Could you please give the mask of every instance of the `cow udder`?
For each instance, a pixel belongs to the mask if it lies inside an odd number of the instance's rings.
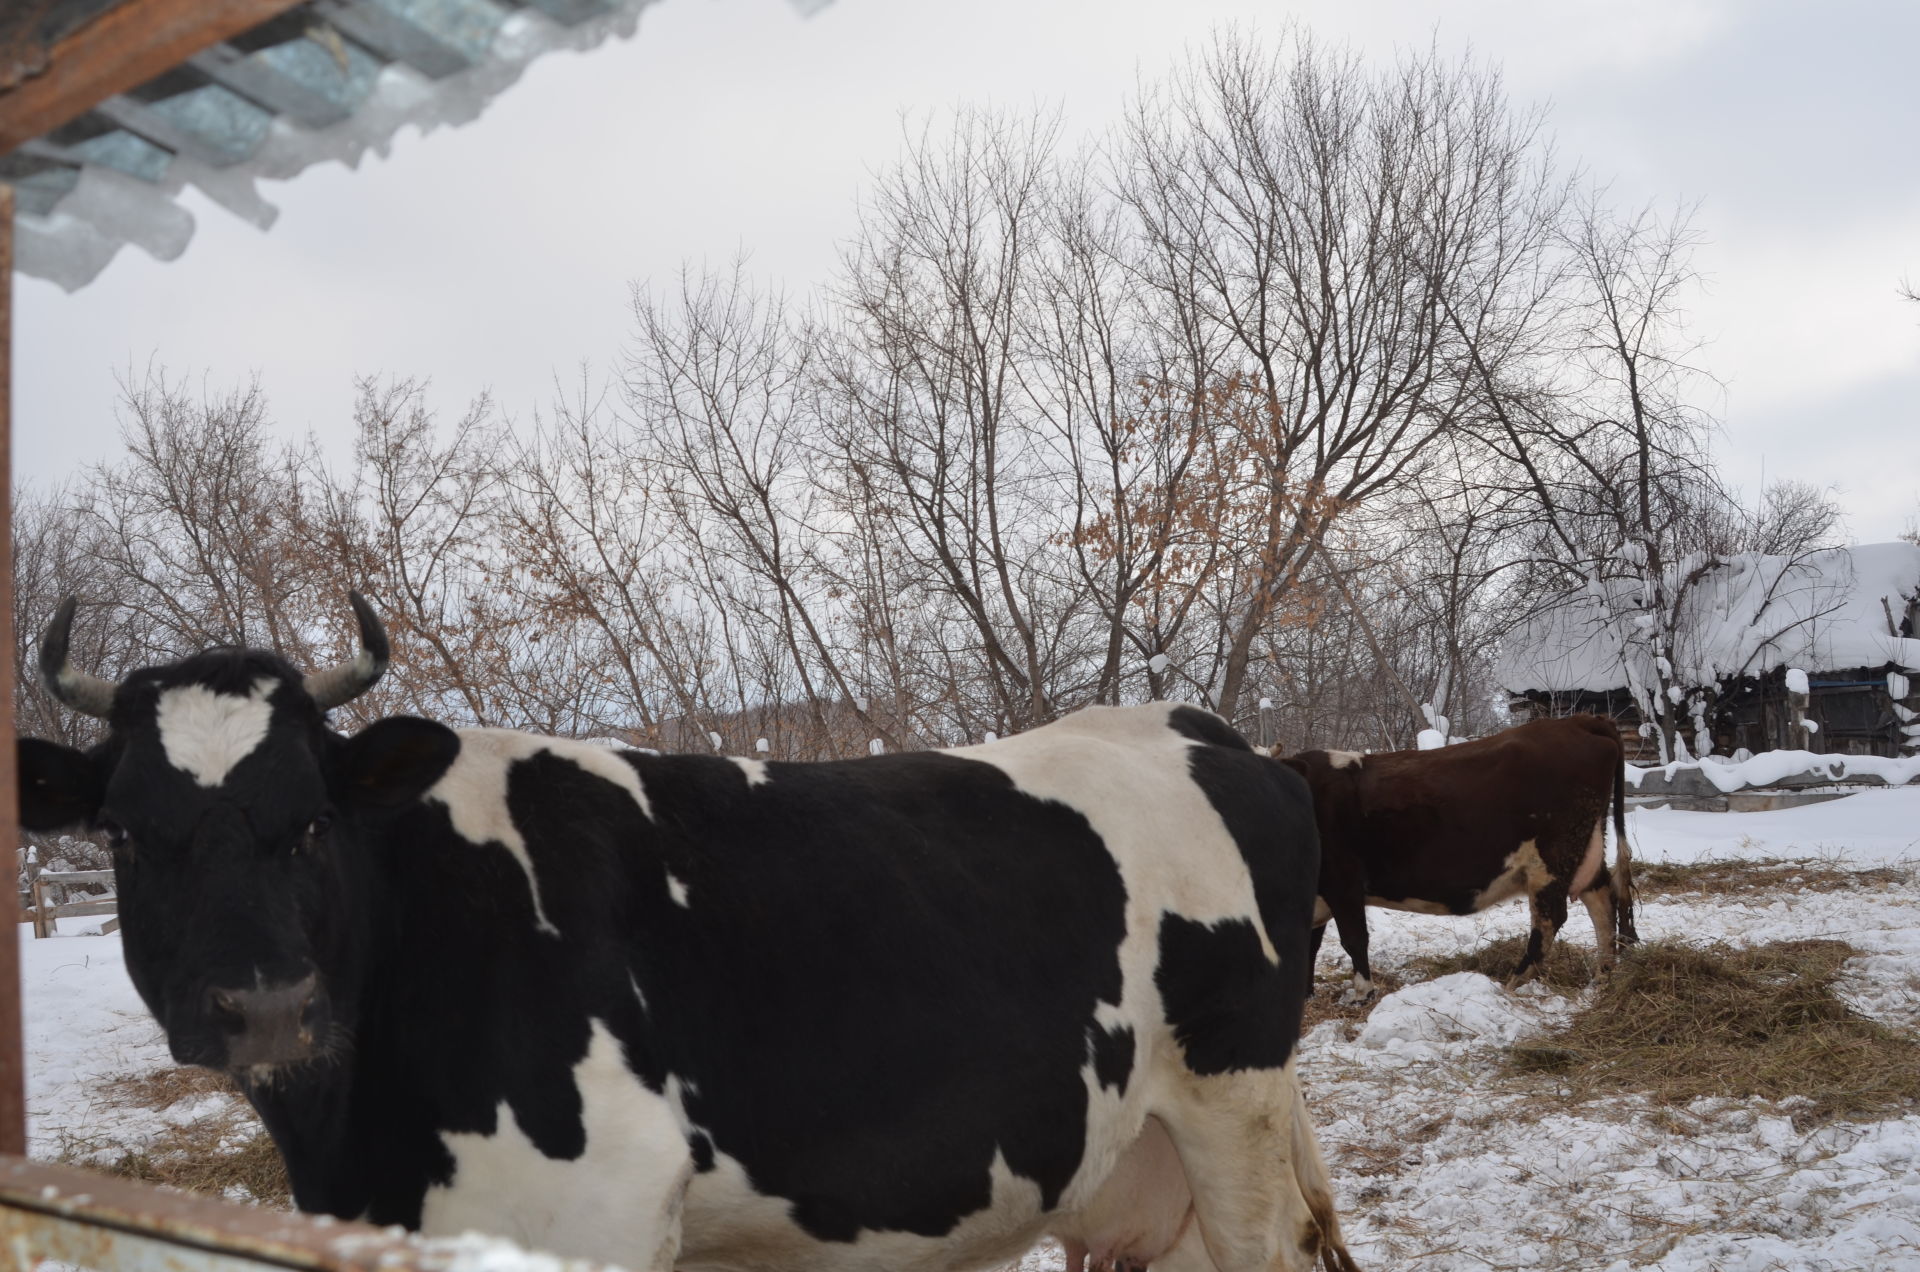
[[[1127,1148],[1091,1202],[1070,1218],[1052,1229],[1066,1251],[1066,1272],[1102,1272],[1144,1268],[1173,1248],[1192,1218],[1192,1195],[1184,1169],[1168,1133],[1158,1118],[1149,1117],[1135,1141]]]

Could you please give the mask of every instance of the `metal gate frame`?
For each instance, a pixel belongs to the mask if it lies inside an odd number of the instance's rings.
[[[412,1272],[498,1272],[515,1262],[532,1272],[596,1272],[592,1263],[518,1250],[509,1243],[488,1238],[422,1239],[401,1230],[216,1201],[82,1170],[27,1160],[19,940],[21,917],[17,890],[11,881],[0,887],[0,1272],[30,1272],[45,1260],[111,1272]],[[17,870],[19,861],[17,752],[15,735],[11,472],[12,236],[15,192],[0,181],[0,656],[0,852],[0,867]]]
[[[11,881],[0,887],[0,1272],[29,1272],[46,1260],[113,1272],[413,1272],[497,1272],[516,1267],[531,1272],[596,1272],[597,1264],[518,1250],[511,1242],[476,1236],[432,1241],[387,1228],[212,1200],[26,1158],[26,1123],[17,890]],[[57,49],[47,72],[20,88],[13,135],[0,127],[0,153],[207,47],[296,4],[300,0],[129,0],[73,38],[67,56]],[[15,745],[12,516],[11,403],[14,190],[0,180],[0,866],[17,871],[19,859],[17,749]]]

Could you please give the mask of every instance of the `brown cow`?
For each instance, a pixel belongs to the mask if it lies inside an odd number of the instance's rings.
[[[1611,969],[1616,945],[1635,942],[1630,864],[1624,822],[1624,751],[1615,722],[1593,714],[1535,721],[1483,739],[1433,750],[1376,753],[1308,751],[1280,760],[1304,775],[1312,788],[1322,845],[1315,952],[1331,917],[1355,969],[1355,992],[1371,995],[1365,905],[1424,913],[1465,915],[1525,893],[1531,902],[1534,929],[1509,985],[1517,985],[1536,972],[1577,895],[1585,903],[1595,926],[1601,971]],[[1615,868],[1610,871],[1604,855],[1604,831],[1610,794],[1618,841]]]

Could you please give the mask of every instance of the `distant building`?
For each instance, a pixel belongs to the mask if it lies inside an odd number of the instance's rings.
[[[1788,690],[1789,672],[1805,672],[1808,688],[1806,749],[1824,753],[1899,756],[1920,749],[1920,544],[1898,542],[1854,546],[1790,558],[1747,553],[1709,567],[1695,586],[1674,639],[1675,680],[1705,703],[1700,714],[1716,754],[1802,747]],[[1615,717],[1632,745],[1644,716],[1629,686],[1653,681],[1645,646],[1628,639],[1631,625],[1596,596],[1584,593],[1524,626],[1510,641],[1495,670],[1517,720],[1589,710]],[[1637,759],[1657,758],[1652,740],[1641,737]],[[1688,746],[1702,750],[1693,728],[1686,728]]]

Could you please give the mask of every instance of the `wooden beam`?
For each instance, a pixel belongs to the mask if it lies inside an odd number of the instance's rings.
[[[302,2],[298,0],[125,0],[121,5],[56,43],[49,52],[46,70],[0,95],[0,156],[79,116],[106,99],[140,85],[207,48],[261,23]]]
[[[13,581],[11,535],[11,365],[14,190],[0,181],[0,871],[7,878],[0,895],[0,1154],[25,1154],[24,1056],[19,965],[19,922],[17,889],[12,884],[19,872],[16,753],[14,740]]]

